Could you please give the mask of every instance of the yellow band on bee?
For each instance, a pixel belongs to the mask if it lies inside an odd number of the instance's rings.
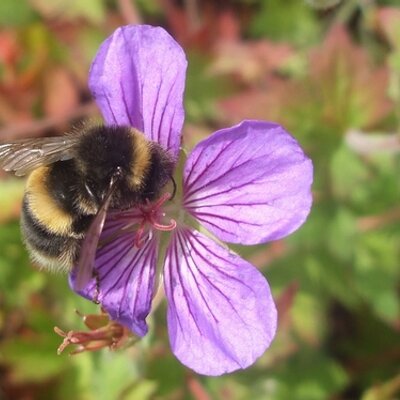
[[[133,129],[134,134],[134,138],[133,149],[134,150],[133,157],[134,162],[131,164],[132,176],[130,181],[132,188],[135,188],[142,185],[151,160],[151,151],[150,142],[145,138],[143,134],[138,131]]]
[[[48,191],[46,186],[46,182],[49,171],[49,166],[45,166],[35,169],[30,175],[27,181],[26,193],[28,206],[34,219],[38,221],[46,230],[52,233],[60,235],[69,235],[71,232],[71,228],[73,221],[73,217],[66,211],[62,209]]]

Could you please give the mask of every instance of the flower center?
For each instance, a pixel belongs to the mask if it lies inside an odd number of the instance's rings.
[[[134,235],[133,241],[136,248],[141,248],[147,240],[151,239],[153,230],[166,231],[171,231],[175,229],[177,225],[176,219],[170,219],[168,223],[163,222],[166,216],[164,204],[172,197],[170,193],[165,193],[152,204],[148,199],[145,204],[137,206],[127,210],[121,211],[111,211],[109,215],[110,221],[110,228],[105,230],[104,234],[100,243],[100,247],[107,245],[120,235],[130,232]]]
[[[141,221],[135,235],[134,243],[137,248],[141,248],[144,242],[143,237],[147,227],[149,224],[151,228],[162,231],[171,231],[175,229],[177,225],[176,221],[174,219],[170,219],[169,223],[165,224],[161,220],[166,216],[162,209],[165,202],[171,199],[171,193],[164,193],[155,203],[151,203],[147,200],[146,204],[139,207],[139,210],[141,214]]]

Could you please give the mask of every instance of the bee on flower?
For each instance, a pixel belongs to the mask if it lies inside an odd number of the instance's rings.
[[[264,121],[246,120],[235,126],[217,131],[202,141],[186,156],[180,149],[184,115],[183,100],[187,62],[184,52],[177,42],[162,28],[143,25],[119,27],[100,47],[90,70],[89,87],[102,114],[106,133],[105,143],[112,143],[119,130],[132,131],[147,141],[143,151],[150,153],[147,165],[142,152],[136,152],[132,167],[139,158],[141,179],[133,173],[126,182],[127,186],[136,184],[134,201],[128,204],[121,202],[118,193],[124,193],[119,166],[106,191],[100,195],[104,205],[97,212],[101,221],[87,229],[79,260],[70,273],[70,287],[80,295],[98,303],[113,322],[92,330],[100,343],[119,343],[119,329],[112,330],[117,337],[101,336],[106,327],[119,323],[140,338],[148,332],[146,319],[150,312],[160,273],[168,306],[167,315],[168,332],[172,351],[183,364],[200,374],[219,375],[248,367],[270,346],[277,330],[277,312],[267,280],[255,267],[228,248],[224,243],[256,245],[285,237],[301,226],[308,216],[311,205],[312,164],[295,139],[280,125]],[[69,343],[79,343],[83,349],[93,347],[84,345],[87,336],[57,330],[65,339],[62,349]],[[157,188],[153,190],[148,176],[159,176]],[[152,149],[163,156],[158,163],[151,158]]]

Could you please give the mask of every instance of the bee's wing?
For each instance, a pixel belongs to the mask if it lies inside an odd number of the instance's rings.
[[[17,176],[21,176],[32,170],[41,166],[50,164],[57,161],[69,159],[73,157],[72,147],[77,143],[77,137],[73,135],[65,135],[65,136],[30,139],[23,139],[4,144],[0,144],[0,167],[7,171],[14,171]]]
[[[112,195],[115,189],[115,185],[119,178],[119,171],[112,177],[108,191],[100,208],[98,211],[87,232],[85,238],[81,247],[79,259],[76,267],[77,273],[74,286],[77,291],[81,291],[93,277],[93,270],[96,252],[100,236],[102,232]]]

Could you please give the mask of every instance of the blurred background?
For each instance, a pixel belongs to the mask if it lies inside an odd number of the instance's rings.
[[[217,378],[200,377],[182,366],[170,353],[163,303],[149,319],[150,334],[130,349],[68,356],[68,350],[59,357],[55,352],[62,339],[53,332],[54,325],[66,330],[85,328],[75,309],[83,313],[98,313],[97,307],[70,292],[65,276],[45,273],[31,265],[21,242],[18,220],[24,180],[0,172],[0,400],[60,399],[107,400],[253,399],[294,400],[347,399],[380,400],[400,398],[400,315],[399,311],[400,211],[400,8],[398,0],[90,0],[0,0],[0,141],[60,134],[79,121],[99,114],[87,88],[88,67],[100,43],[118,26],[129,23],[146,23],[164,26],[186,50],[189,62],[185,100],[186,112],[184,139],[188,149],[215,130],[249,118],[279,121],[296,137],[315,164],[314,205],[307,223],[288,239],[266,245],[234,249],[262,270],[269,281],[279,308],[279,330],[273,345],[250,369]]]

